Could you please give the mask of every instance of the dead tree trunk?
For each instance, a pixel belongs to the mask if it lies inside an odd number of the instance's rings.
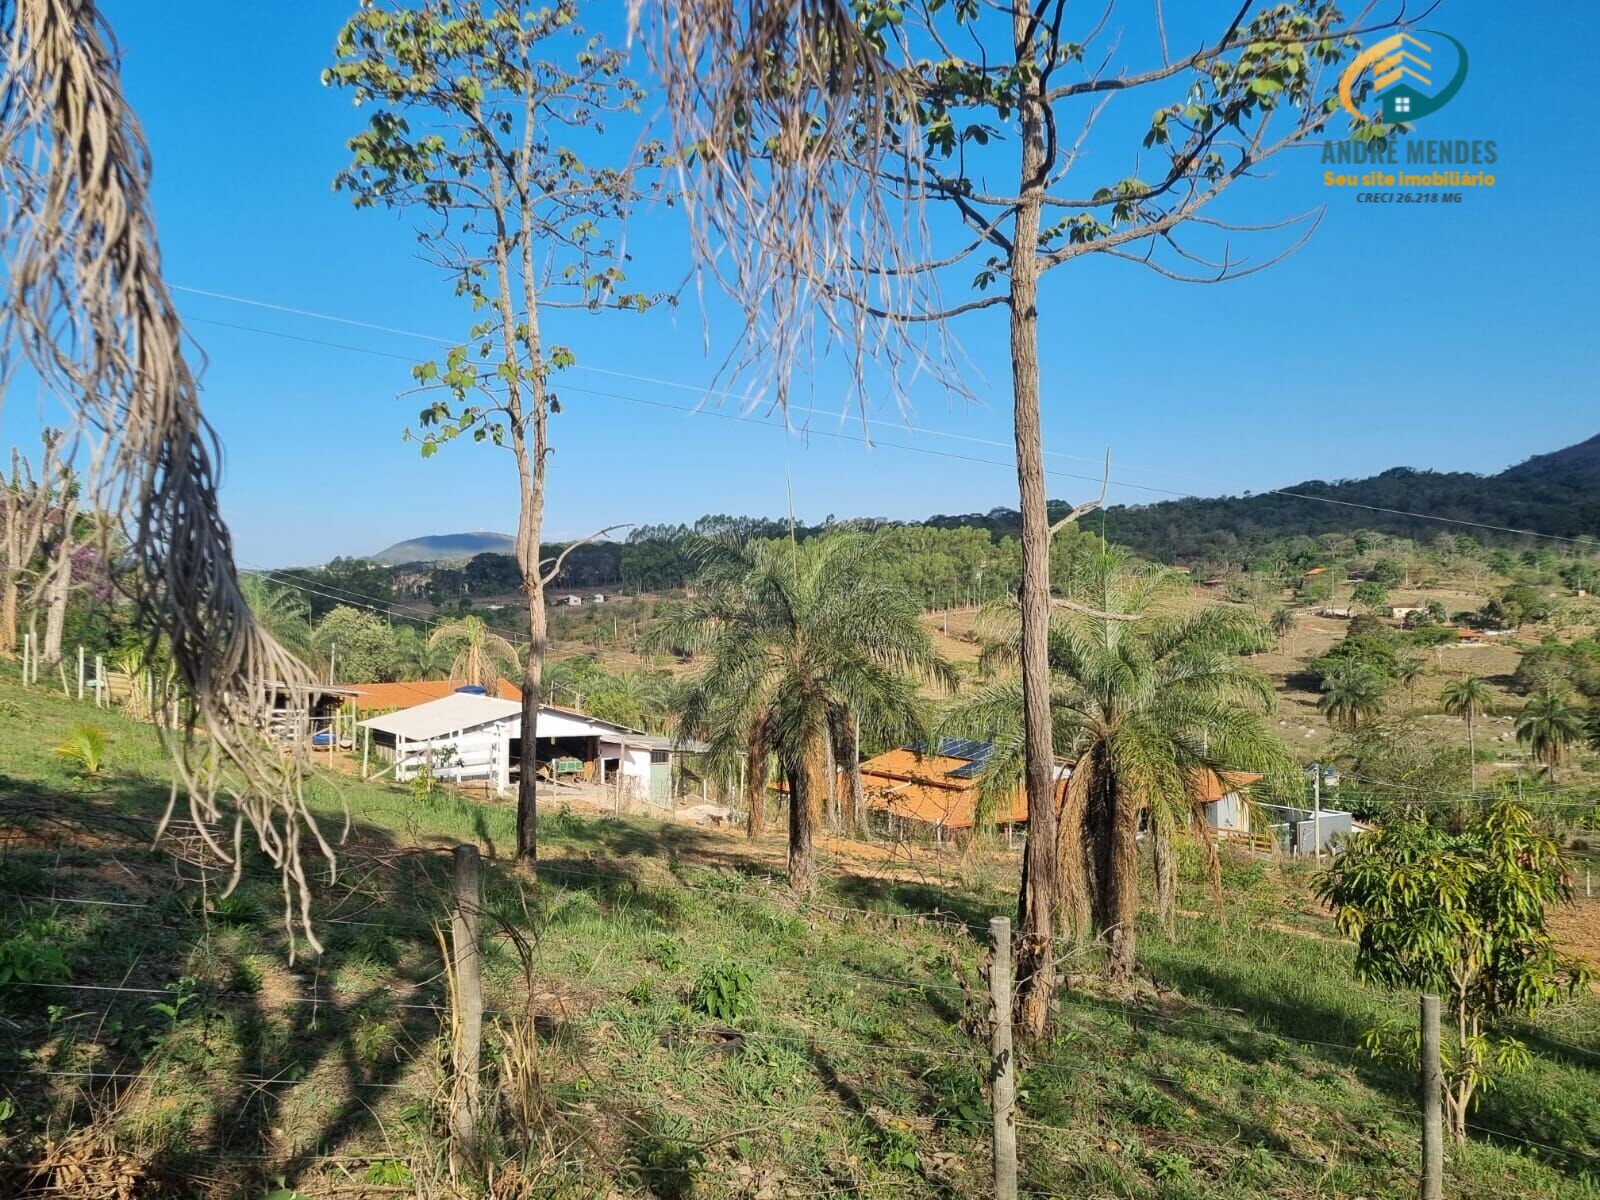
[[[71,589],[74,545],[69,533],[72,518],[68,514],[64,519],[66,527],[52,560],[43,590],[45,606],[45,627],[42,646],[42,661],[51,667],[62,660],[65,621]]]

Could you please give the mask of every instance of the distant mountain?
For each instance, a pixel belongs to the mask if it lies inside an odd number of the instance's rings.
[[[1515,542],[1518,536],[1501,530],[1523,530],[1562,537],[1600,537],[1600,439],[1600,434],[1579,444],[1532,458],[1495,475],[1394,468],[1363,480],[1312,480],[1253,495],[1182,499],[1138,506],[1112,506],[1084,523],[1097,531],[1146,555],[1170,561],[1191,558],[1229,559],[1253,541],[1369,528],[1427,541],[1442,533],[1467,533],[1487,542]],[[939,526],[978,525],[1000,535],[1015,534],[1019,523],[1015,510],[997,509],[985,514],[932,517],[926,524]],[[1065,503],[1052,502],[1052,508],[1065,512]],[[1469,528],[1451,521],[1496,528]]]
[[[370,557],[372,561],[388,565],[421,562],[437,563],[466,560],[483,553],[511,554],[515,552],[515,539],[511,535],[489,532],[475,532],[424,536],[397,543]]]
[[[1165,561],[1238,559],[1253,542],[1367,529],[1428,541],[1440,534],[1469,534],[1488,544],[1527,541],[1509,529],[1569,538],[1600,537],[1600,434],[1576,445],[1533,457],[1494,476],[1396,467],[1362,480],[1306,481],[1262,493],[1210,498],[1194,497],[1137,506],[1111,506],[1087,519],[1084,526],[1151,558]],[[373,558],[382,564],[460,562],[482,553],[514,553],[514,538],[498,533],[463,533],[418,538],[393,545]],[[1021,522],[1015,508],[1001,507],[982,513],[937,515],[917,524],[940,528],[971,527],[987,529],[997,537],[1016,536]],[[750,536],[772,536],[788,528],[787,522],[709,515],[693,527],[702,533],[737,532]],[[644,526],[627,539],[637,565],[648,543],[668,544],[692,531],[689,526]],[[594,549],[614,574],[596,577],[595,583],[612,579],[620,569],[621,548],[608,542]],[[1069,510],[1066,501],[1050,501],[1054,516]],[[828,526],[802,527],[801,537],[819,533]]]
[[[1576,491],[1600,489],[1600,433],[1584,442],[1554,452],[1533,456],[1524,462],[1505,471],[1495,478],[1502,480],[1525,481],[1569,488]]]

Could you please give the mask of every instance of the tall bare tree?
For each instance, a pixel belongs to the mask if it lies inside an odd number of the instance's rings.
[[[1237,225],[1212,212],[1214,203],[1276,155],[1320,134],[1339,111],[1331,75],[1360,32],[1393,24],[1350,22],[1327,0],[1231,8],[1183,50],[1172,50],[1159,0],[1150,10],[1153,38],[1123,39],[1115,1],[1079,24],[1064,0],[781,0],[756,6],[718,0],[692,6],[636,2],[681,140],[698,148],[689,189],[703,251],[739,244],[712,269],[740,303],[780,386],[810,344],[797,334],[767,337],[774,322],[818,323],[853,347],[863,384],[879,366],[891,377],[950,364],[939,335],[955,317],[994,307],[1007,314],[1023,551],[1020,646],[1030,823],[1019,901],[1018,1017],[1030,1035],[1043,1033],[1056,976],[1051,934],[1058,890],[1047,642],[1050,609],[1049,554],[1052,533],[1086,511],[1080,505],[1052,524],[1044,484],[1039,347],[1041,279],[1052,271],[1096,254],[1133,262],[1173,279],[1210,283],[1259,271],[1291,252],[1315,227],[1315,212],[1268,226]],[[1110,153],[1094,130],[1108,106],[1144,94],[1158,104],[1123,177],[1099,173]],[[1283,231],[1263,259],[1236,258],[1228,239]],[[1359,122],[1355,135],[1373,139],[1389,132],[1375,120]]]
[[[524,667],[516,858],[526,866],[537,860],[536,725],[548,628],[544,594],[575,542],[547,564],[540,559],[552,417],[561,410],[551,373],[575,362],[571,349],[547,342],[541,323],[554,308],[644,310],[664,297],[626,290],[619,227],[632,205],[653,193],[662,155],[658,143],[605,135],[611,119],[627,123],[645,95],[624,73],[624,55],[584,29],[578,0],[559,0],[537,9],[515,0],[426,0],[414,5],[364,0],[340,33],[325,81],[375,108],[365,130],[351,140],[352,161],[336,181],[360,205],[417,210],[419,249],[481,317],[442,360],[420,363],[412,373],[429,400],[413,433],[426,457],[460,436],[507,449],[515,460],[519,508],[516,554],[530,613]],[[628,145],[615,166],[585,161],[577,147]]]
[[[197,825],[220,857],[240,867],[238,848],[246,824],[283,872],[287,918],[316,946],[301,848],[304,834],[332,861],[334,853],[302,799],[302,755],[285,755],[258,736],[279,697],[303,704],[310,673],[266,634],[245,604],[217,497],[215,439],[201,412],[196,384],[182,349],[182,327],[163,277],[148,190],[150,162],[137,122],[121,94],[113,39],[91,0],[11,0],[0,7],[5,33],[0,89],[0,253],[9,279],[0,339],[10,367],[17,353],[98,442],[84,496],[92,509],[120,514],[132,562],[124,580],[150,649],[167,648],[186,699],[187,728],[171,740],[178,775]],[[212,827],[230,817],[233,834],[215,837]],[[196,723],[205,725],[206,738],[190,737]]]
[[[62,432],[48,429],[43,432],[41,452],[37,472],[16,447],[12,451],[10,476],[0,480],[0,656],[13,657],[18,647],[18,623],[27,598],[39,588],[42,573],[39,561],[41,549],[46,545],[51,516],[58,503],[58,481],[69,468],[61,462]]]

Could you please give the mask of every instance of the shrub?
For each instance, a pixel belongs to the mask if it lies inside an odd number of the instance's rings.
[[[54,748],[54,754],[71,764],[76,773],[84,777],[94,777],[100,775],[104,762],[107,742],[105,731],[99,726],[80,722],[72,727],[63,741]]]
[[[1505,800],[1462,834],[1452,834],[1418,820],[1399,820],[1351,844],[1319,880],[1318,892],[1335,914],[1340,930],[1357,940],[1356,967],[1363,979],[1383,986],[1438,993],[1452,1016],[1442,1049],[1445,1110],[1456,1138],[1464,1138],[1467,1118],[1479,1094],[1493,1086],[1496,1078],[1526,1061],[1528,1053],[1519,1041],[1497,1034],[1496,1026],[1509,1018],[1524,1018],[1584,988],[1590,975],[1582,965],[1563,956],[1546,925],[1546,909],[1571,897],[1567,866],[1555,842],[1537,832],[1530,812]],[[1376,1029],[1363,1039],[1375,1057],[1414,1065],[1418,1057],[1417,1030]]]
[[[719,1021],[730,1024],[736,1022],[753,1007],[754,997],[752,980],[743,966],[737,963],[727,962],[707,966],[695,984],[691,996],[693,1007]]]
[[[61,948],[57,945],[28,934],[23,935],[0,942],[0,984],[13,983],[58,983],[65,980],[70,972]]]

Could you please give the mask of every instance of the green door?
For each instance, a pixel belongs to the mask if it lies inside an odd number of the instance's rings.
[[[659,807],[667,807],[671,801],[671,768],[669,752],[662,750],[652,750],[651,755],[650,778],[650,801]]]

